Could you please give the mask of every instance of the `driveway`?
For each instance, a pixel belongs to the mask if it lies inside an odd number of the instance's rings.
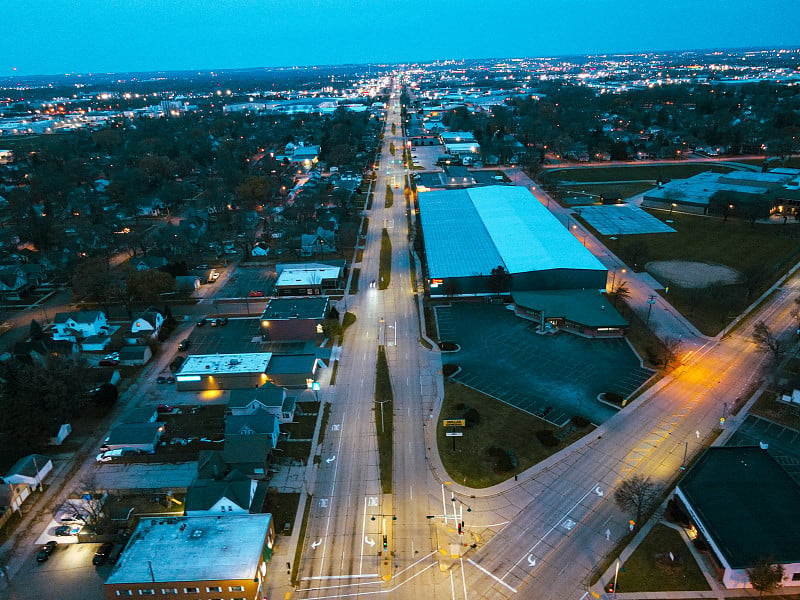
[[[100,544],[88,543],[84,544],[60,544],[48,560],[41,564],[36,562],[34,551],[28,556],[12,580],[9,597],[18,600],[40,600],[46,598],[56,598],[60,600],[101,600],[105,598],[103,583],[110,573],[112,566],[108,564],[98,567],[92,566],[92,558]]]

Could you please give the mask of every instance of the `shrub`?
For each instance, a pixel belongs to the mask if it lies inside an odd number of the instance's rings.
[[[590,421],[587,419],[579,415],[575,415],[571,417],[571,421],[574,426],[578,428],[584,428],[590,425]]]
[[[453,364],[445,364],[442,371],[444,376],[446,377],[450,377],[451,376],[457,371],[459,367],[457,365]]]
[[[493,446],[493,447],[488,448],[486,452],[491,462],[493,470],[497,472],[509,472],[513,470],[514,466],[508,452],[500,447]]]
[[[481,418],[479,411],[473,408],[471,408],[465,412],[464,417],[467,427],[474,427],[480,424]]]
[[[540,443],[545,447],[554,447],[559,444],[559,440],[551,430],[538,430],[535,434]]]
[[[620,395],[616,393],[612,392],[605,392],[604,397],[605,400],[610,403],[621,406],[623,402],[624,398]]]

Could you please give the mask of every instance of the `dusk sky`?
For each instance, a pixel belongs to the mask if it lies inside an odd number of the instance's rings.
[[[0,76],[125,71],[239,68],[243,67],[412,61],[454,58],[508,57],[734,47],[800,46],[800,0],[623,0],[614,2],[542,0],[481,1],[385,0],[308,0],[296,3],[281,0],[10,0],[3,2],[3,56],[0,62]]]

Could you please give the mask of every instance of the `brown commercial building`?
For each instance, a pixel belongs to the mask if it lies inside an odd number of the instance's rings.
[[[235,515],[142,519],[127,544],[105,585],[105,593],[108,600],[130,597],[142,597],[200,600],[255,600],[263,597],[267,565],[271,557],[275,534],[271,514]]]

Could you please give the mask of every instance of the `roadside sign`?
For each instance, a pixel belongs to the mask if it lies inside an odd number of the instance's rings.
[[[465,427],[466,425],[465,419],[446,419],[442,421],[444,427]]]
[[[463,436],[463,432],[446,432],[446,437],[461,437]]]

